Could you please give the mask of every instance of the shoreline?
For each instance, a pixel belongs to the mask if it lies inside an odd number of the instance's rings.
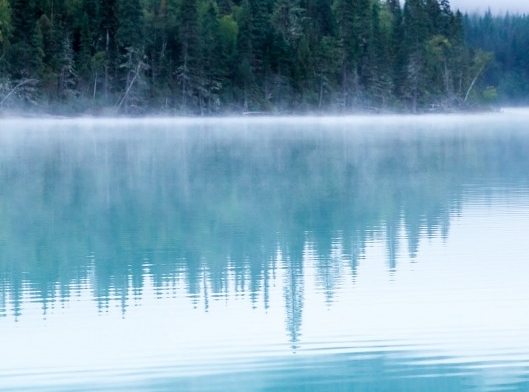
[[[325,111],[252,111],[222,112],[211,114],[188,114],[160,111],[150,111],[140,114],[117,113],[111,110],[103,110],[95,112],[73,113],[58,111],[35,111],[31,112],[20,110],[6,110],[0,109],[0,120],[5,119],[87,119],[145,119],[149,118],[186,119],[198,119],[269,118],[303,118],[310,117],[314,118],[337,117],[341,118],[350,117],[380,117],[395,116],[399,117],[403,116],[416,117],[435,115],[465,115],[499,113],[503,113],[505,109],[520,109],[529,108],[529,106],[499,106],[497,107],[484,107],[464,109],[450,109],[442,110],[434,109],[415,111],[381,109],[377,110]]]

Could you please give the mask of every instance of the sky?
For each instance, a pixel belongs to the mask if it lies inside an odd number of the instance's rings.
[[[486,11],[489,7],[493,13],[503,13],[507,11],[511,13],[516,12],[529,14],[529,0],[451,0],[450,2],[452,10],[459,9],[462,11],[474,12],[472,11]]]

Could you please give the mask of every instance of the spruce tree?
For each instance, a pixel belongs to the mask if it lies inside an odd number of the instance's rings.
[[[307,16],[313,24],[314,28],[313,34],[317,40],[324,36],[334,36],[336,24],[332,10],[332,0],[313,0],[307,3],[306,12]]]
[[[8,0],[0,0],[0,49],[3,45],[7,45],[8,39],[11,33],[12,28],[11,23],[11,8]]]
[[[407,53],[408,53],[404,43],[404,35],[403,12],[399,0],[388,0],[387,4],[392,15],[392,22],[390,43],[387,49],[389,54],[389,61],[391,65],[391,76],[393,88],[392,92],[394,97],[397,102],[401,101],[403,97],[403,92],[406,76]]]
[[[99,4],[100,16],[99,34],[96,35],[101,38],[98,42],[98,51],[105,53],[102,60],[104,73],[103,80],[103,93],[106,103],[109,104],[110,95],[113,90],[114,81],[119,64],[118,59],[118,48],[115,37],[116,31],[118,27],[118,20],[115,12],[116,4],[116,0],[100,0]]]
[[[40,78],[41,66],[43,55],[42,38],[42,34],[37,25],[36,9],[33,1],[23,0],[14,0],[12,6],[12,18],[11,16],[13,30],[12,37],[12,44],[10,48],[10,54],[9,58],[12,77],[16,80],[35,78]]]
[[[237,71],[237,67],[239,63],[239,55],[237,51],[237,45],[239,33],[239,26],[232,15],[223,15],[219,21],[219,55],[218,59],[219,63],[219,76],[222,86],[221,95],[222,93],[222,103],[228,107],[234,103],[236,99],[235,94],[235,76]]]
[[[6,55],[9,44],[12,29],[11,20],[11,9],[8,0],[0,0],[0,84],[2,79],[6,76],[7,72],[8,64],[8,60]]]
[[[77,57],[77,67],[80,77],[85,80],[89,77],[90,69],[90,64],[92,56],[93,47],[91,37],[92,33],[90,30],[90,25],[89,18],[86,12],[83,12],[83,16],[82,16],[79,36],[79,49]]]
[[[198,104],[198,94],[200,72],[199,69],[199,60],[200,52],[198,36],[199,32],[198,5],[196,0],[182,0],[180,7],[179,20],[179,40],[181,47],[181,56],[177,70],[177,76],[180,86],[180,108],[185,112]]]
[[[302,20],[304,16],[304,11],[301,7],[300,0],[277,0],[272,15],[272,24],[276,30],[280,33],[285,41],[291,46],[295,47],[299,39],[303,34],[303,29]]]
[[[59,59],[59,64],[60,66],[58,78],[58,93],[59,99],[66,101],[69,103],[76,98],[75,86],[77,77],[77,73],[75,67],[75,61],[71,38],[67,34],[63,38],[61,52]]]
[[[390,57],[387,45],[390,41],[389,37],[391,33],[390,31],[383,31],[380,15],[381,10],[379,3],[374,3],[372,7],[371,24],[371,33],[368,39],[366,75],[365,75],[368,99],[377,107],[385,107],[390,98],[392,87]]]
[[[125,50],[127,48],[131,48],[139,52],[144,46],[144,26],[143,9],[140,0],[117,0],[117,21],[116,40],[121,51]]]
[[[356,50],[358,37],[355,34],[355,11],[354,4],[349,0],[337,0],[335,3],[335,17],[337,24],[337,35],[342,49],[341,70],[342,79],[341,83],[342,95],[342,105],[347,108],[351,100],[350,96],[354,82],[357,54]]]
[[[340,66],[343,60],[343,53],[340,43],[335,37],[329,36],[324,36],[320,41],[316,51],[315,60],[315,70],[317,77],[318,110],[327,107],[331,107],[334,103],[333,95],[336,91],[341,77],[341,73]]]
[[[250,5],[248,0],[243,1],[237,22],[239,29],[236,49],[236,53],[238,60],[235,65],[235,71],[233,76],[234,92],[234,96],[237,102],[246,110],[252,108],[254,91],[256,90],[255,74],[252,66],[253,52],[252,29],[252,20],[250,10]]]
[[[262,82],[265,80],[270,67],[269,60],[267,53],[269,51],[272,27],[270,23],[270,13],[268,9],[266,0],[247,0],[246,5],[249,18],[249,38],[251,42],[252,54],[251,64],[254,72]]]
[[[220,106],[220,99],[219,95],[222,88],[222,76],[226,71],[222,69],[221,50],[219,39],[219,25],[217,11],[214,3],[210,1],[201,20],[200,38],[202,43],[200,61],[202,65],[200,74],[199,83],[200,88],[199,94],[201,113],[205,112],[210,113],[218,111]]]
[[[137,112],[139,101],[137,94],[133,94],[133,89],[143,82],[143,72],[146,66],[144,62],[144,51],[145,47],[144,38],[144,26],[143,9],[140,0],[117,0],[117,28],[115,37],[118,47],[118,52],[120,56],[119,65],[120,72],[119,77],[122,82],[121,96],[116,108],[120,109],[123,107],[127,112],[131,104]],[[134,104],[130,99],[134,96],[136,98]]]
[[[357,56],[357,71],[358,79],[356,87],[359,91],[355,92],[358,98],[365,98],[365,94],[369,88],[370,72],[370,58],[369,60],[370,52],[376,51],[376,48],[371,48],[370,45],[377,45],[373,39],[374,35],[373,28],[373,7],[370,0],[355,0],[355,13],[356,15],[354,29],[354,33],[357,37],[356,58]],[[377,5],[376,14],[376,23],[379,24],[378,15],[378,7]]]
[[[99,28],[99,24],[101,23],[100,16],[100,5],[98,0],[82,0],[82,4],[80,12],[81,22],[85,15],[87,19],[87,31],[89,32],[90,42],[91,45],[95,45],[95,43],[98,38]]]
[[[404,7],[403,17],[404,37],[404,46],[407,52],[406,78],[402,93],[409,104],[412,111],[416,112],[421,104],[425,89],[424,69],[425,59],[425,41],[429,39],[429,25],[430,23],[423,0],[407,0]]]

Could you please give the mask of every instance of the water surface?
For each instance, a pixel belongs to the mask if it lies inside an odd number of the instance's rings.
[[[315,391],[415,390],[448,391],[529,390],[529,241],[529,150],[528,113],[522,110],[482,115],[272,119],[118,120],[0,120],[0,390],[74,390]]]

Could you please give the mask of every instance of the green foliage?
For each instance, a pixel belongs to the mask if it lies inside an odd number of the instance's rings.
[[[3,87],[1,87],[7,76],[7,72],[9,65],[6,58],[6,54],[8,49],[10,36],[12,31],[11,18],[11,9],[8,0],[0,0],[0,94]]]
[[[228,47],[233,47],[236,43],[239,30],[238,24],[234,19],[232,15],[223,15],[219,20],[219,35],[222,42]]]
[[[80,33],[79,44],[79,50],[77,56],[77,70],[80,76],[85,80],[89,77],[90,73],[90,61],[92,56],[92,52],[93,48],[91,36],[92,35],[89,26],[89,18],[86,12],[84,12],[81,19]]]
[[[47,103],[58,101],[65,105],[82,100],[88,110],[107,107],[127,112],[165,111],[193,114],[208,114],[226,111],[268,111],[321,110],[348,111],[400,108],[419,112],[435,105],[452,108],[466,105],[466,101],[479,97],[484,101],[495,101],[485,97],[485,86],[496,86],[500,99],[509,91],[518,96],[529,93],[529,58],[525,49],[529,43],[529,33],[522,17],[494,18],[490,15],[472,19],[452,10],[447,0],[357,0],[55,0],[0,0],[0,76],[4,91],[20,82]],[[488,52],[496,54],[497,64],[512,69],[504,78]],[[465,41],[465,30],[470,45],[484,51],[470,50]],[[25,97],[22,89],[12,97]],[[494,47],[482,37],[491,36]]]
[[[271,18],[272,24],[276,30],[280,33],[288,44],[295,45],[303,33],[302,23],[304,11],[300,5],[300,0],[277,0]]]
[[[132,48],[137,49],[143,47],[143,40],[144,34],[143,27],[144,23],[143,16],[143,9],[140,0],[117,0],[117,19],[118,21],[116,33],[116,39],[120,48]]]
[[[201,105],[199,101],[200,79],[199,61],[200,57],[199,38],[199,20],[197,0],[182,0],[179,11],[179,41],[181,45],[181,50],[178,69],[176,69],[178,82],[180,86],[179,96],[180,104],[180,108],[185,114]]]
[[[489,87],[486,87],[482,94],[482,97],[483,101],[490,104],[496,102],[498,98],[498,94],[496,88],[491,86],[487,86]]]
[[[461,29],[464,25],[466,42],[469,47],[476,50],[480,49],[494,54],[494,58],[484,72],[476,89],[482,91],[490,86],[496,86],[499,101],[514,104],[529,104],[529,50],[529,15],[493,15],[489,12],[481,16],[476,15],[461,17]]]
[[[9,36],[10,36],[12,27],[11,24],[11,12],[10,5],[8,0],[0,0],[0,48],[3,48],[7,44]]]

